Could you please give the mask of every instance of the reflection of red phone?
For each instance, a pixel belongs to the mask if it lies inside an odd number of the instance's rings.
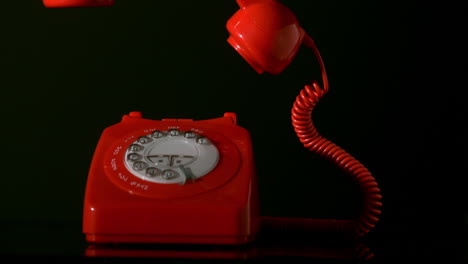
[[[92,161],[85,194],[83,230],[88,241],[101,243],[112,242],[145,243],[149,242],[184,243],[240,244],[252,240],[259,228],[258,198],[255,178],[252,149],[249,132],[236,125],[236,117],[234,113],[226,113],[223,117],[209,120],[197,121],[186,119],[164,119],[160,121],[144,119],[138,111],[124,116],[121,122],[108,128],[103,132]]]

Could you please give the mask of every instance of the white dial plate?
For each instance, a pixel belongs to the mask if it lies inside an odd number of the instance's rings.
[[[181,131],[174,129],[164,131],[156,131],[146,135],[142,135],[127,148],[124,158],[124,163],[127,169],[134,175],[144,180],[164,184],[185,184],[202,177],[215,168],[219,158],[219,153],[217,148],[209,139],[198,134],[192,131]]]

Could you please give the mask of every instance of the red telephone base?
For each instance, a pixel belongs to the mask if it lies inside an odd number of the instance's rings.
[[[138,111],[124,116],[121,122],[106,129],[102,135],[95,152],[88,177],[84,202],[83,231],[86,235],[86,241],[94,243],[177,243],[200,244],[242,244],[253,240],[259,229],[260,222],[257,189],[250,136],[248,132],[235,124],[236,114],[228,113],[223,117],[209,120],[197,121],[186,119],[165,119],[161,121],[143,119]],[[179,170],[176,179],[185,175],[188,180],[181,183],[163,182],[173,180],[173,174],[168,174],[169,178],[162,178],[162,174],[141,176],[138,171],[131,172],[132,167],[128,160],[135,146],[139,149],[139,160],[132,164],[147,162],[145,166],[152,166],[152,172],[157,171],[158,162],[169,161],[171,165],[159,167],[173,172]],[[217,163],[203,176],[195,178],[197,170],[206,165],[195,166],[201,160],[206,160],[202,148],[198,144],[217,149]],[[137,143],[145,134],[147,138],[141,144]],[[153,136],[163,130],[164,137]],[[175,166],[176,161],[186,165]],[[155,153],[158,157],[159,161],[154,161]],[[186,155],[188,150],[192,156]],[[195,140],[194,135],[200,136]]]

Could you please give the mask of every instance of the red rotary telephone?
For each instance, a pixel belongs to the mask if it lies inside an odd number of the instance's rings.
[[[235,113],[227,113],[222,117],[209,120],[173,119],[154,120],[144,119],[139,111],[124,116],[121,122],[105,129],[100,139],[93,158],[87,182],[84,205],[83,228],[87,241],[101,243],[171,243],[242,244],[253,240],[261,227],[339,232],[347,232],[358,237],[367,233],[374,227],[380,213],[381,201],[380,190],[372,175],[362,164],[340,148],[320,135],[311,120],[311,114],[316,104],[328,91],[328,81],[323,61],[311,37],[306,34],[291,11],[275,0],[237,0],[240,8],[226,24],[230,34],[228,41],[258,73],[279,74],[291,63],[301,45],[312,48],[321,67],[323,86],[314,81],[300,92],[292,108],[292,123],[296,133],[305,147],[335,164],[358,184],[363,195],[363,205],[359,218],[350,220],[263,217],[259,215],[258,197],[252,147],[248,131],[237,125]],[[114,0],[43,0],[45,7],[111,6]]]

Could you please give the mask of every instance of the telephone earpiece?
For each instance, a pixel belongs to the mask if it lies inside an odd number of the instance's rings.
[[[271,74],[278,74],[284,70],[291,62],[297,53],[302,43],[305,33],[299,24],[294,14],[285,6],[274,0],[236,0],[241,8],[227,21],[227,28],[230,34],[228,41],[232,47],[236,49],[245,60],[259,73],[267,72]]]
[[[68,7],[89,7],[106,6],[110,6],[114,4],[115,0],[43,0],[43,4],[47,7],[49,8]]]

